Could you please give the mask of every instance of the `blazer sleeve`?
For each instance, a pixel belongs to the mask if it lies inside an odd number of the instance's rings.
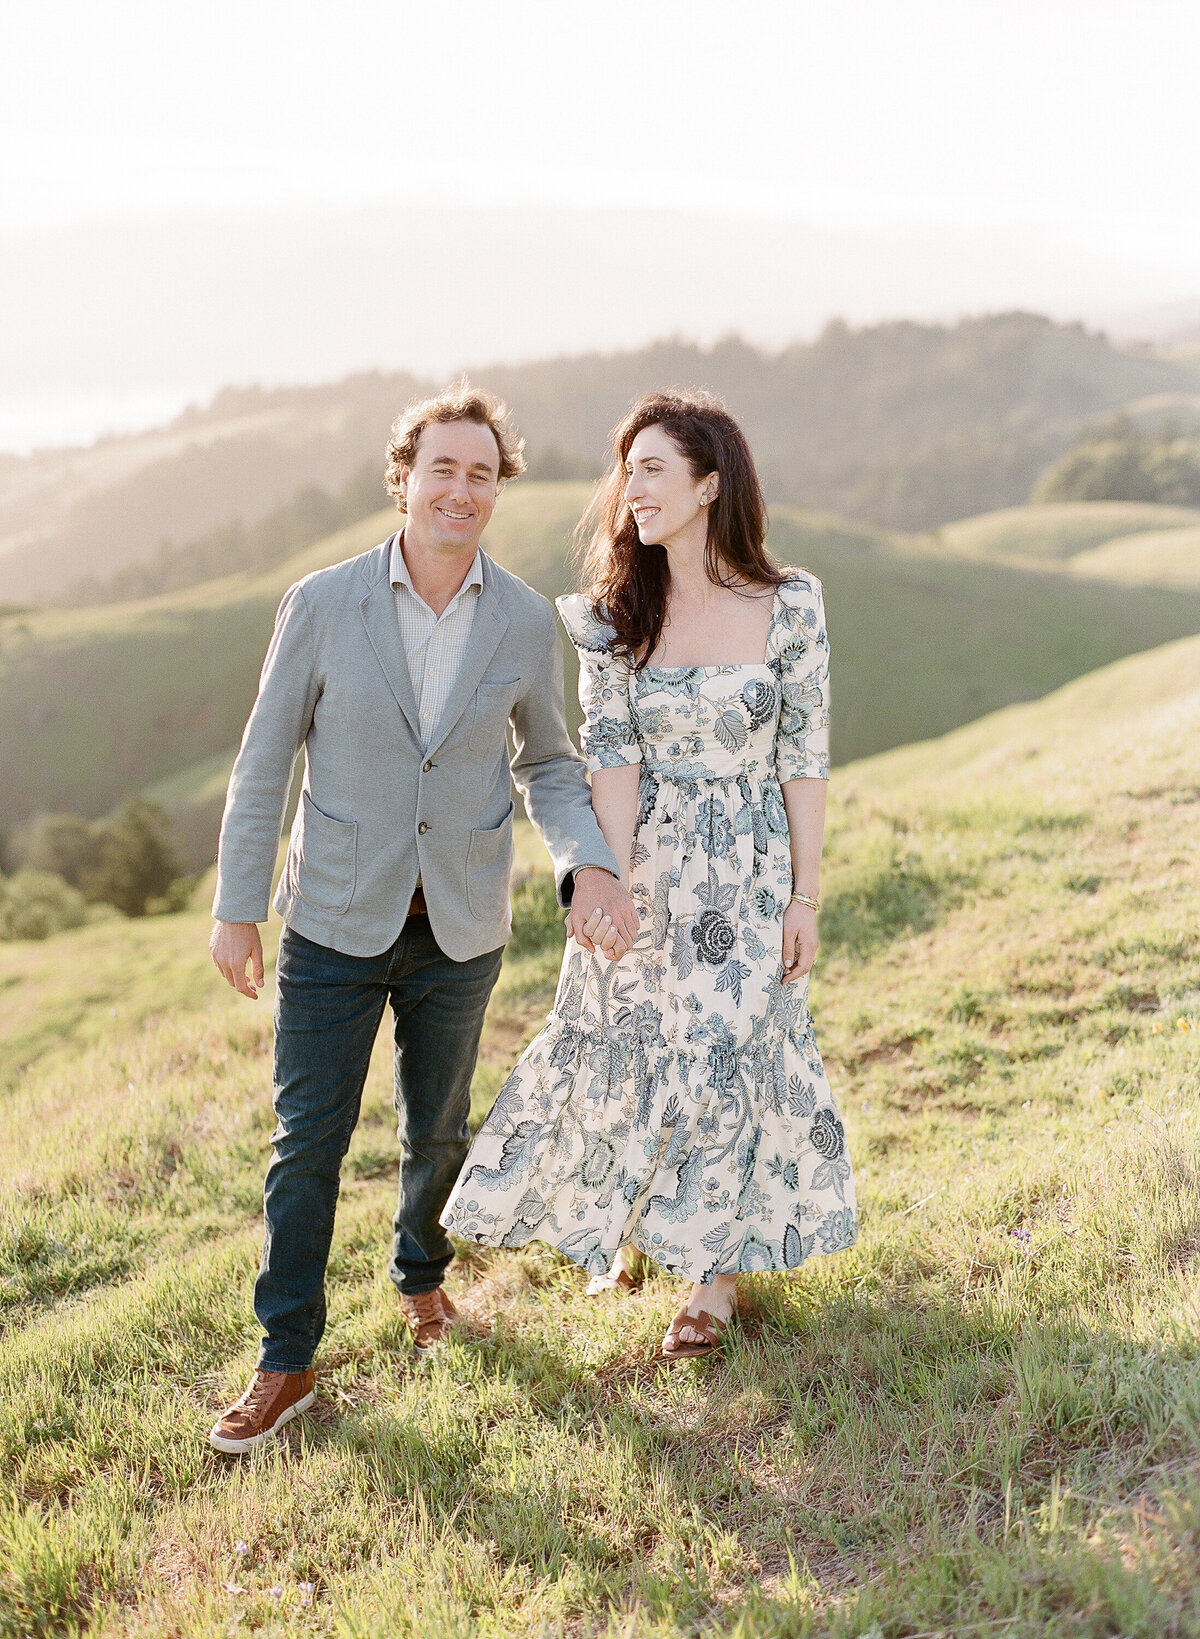
[[[311,615],[300,582],[287,591],[277,613],[274,632],[262,669],[258,691],[231,774],[221,826],[213,917],[226,922],[261,922],[267,920],[271,885],[296,756],[308,735],[319,694]]]
[[[781,784],[792,779],[829,777],[829,648],[821,583],[809,574],[793,575],[779,590],[779,609],[772,635],[772,664],[780,681],[782,701],[775,748],[776,771]]]
[[[595,865],[619,877],[617,862],[606,842],[593,812],[588,782],[566,726],[563,705],[563,671],[561,647],[550,610],[544,603],[546,624],[542,664],[528,689],[512,710],[511,721],[515,751],[510,764],[513,780],[524,799],[530,818],[542,836],[552,859],[560,904],[570,904],[576,870]]]
[[[563,624],[579,656],[578,695],[585,718],[581,729],[581,746],[589,771],[642,763],[643,753],[632,718],[629,692],[630,664],[611,650],[612,630],[596,615],[590,598],[583,593],[558,598],[557,605]]]

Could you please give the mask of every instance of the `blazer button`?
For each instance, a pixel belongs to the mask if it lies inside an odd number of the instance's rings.
[[[426,760],[422,766],[422,772],[428,772],[432,770],[434,766],[433,760]]]
[[[421,821],[417,828],[419,835],[424,835],[428,831],[429,827],[427,822]]]

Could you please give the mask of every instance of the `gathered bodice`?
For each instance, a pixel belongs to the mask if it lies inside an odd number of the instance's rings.
[[[656,779],[703,783],[733,780],[781,783],[794,778],[829,777],[828,645],[821,588],[815,577],[796,572],[776,589],[764,660],[760,663],[672,667],[632,665],[615,650],[613,628],[583,593],[558,599],[558,609],[580,658],[579,695],[585,716],[580,742],[591,771],[643,762]]]
[[[629,674],[630,719],[647,769],[659,779],[686,782],[776,779],[774,751],[781,701],[781,683],[771,663],[672,668],[648,666]]]

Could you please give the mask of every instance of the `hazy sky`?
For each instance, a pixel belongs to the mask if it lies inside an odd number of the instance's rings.
[[[375,363],[439,369],[469,359],[645,340],[675,311],[680,329],[702,337],[735,327],[766,341],[805,333],[834,311],[859,319],[1022,304],[1085,312],[1200,297],[1196,90],[1200,59],[1200,7],[1195,0],[1012,0],[615,0],[463,0],[421,5],[405,0],[207,0],[203,8],[140,0],[6,0],[0,25],[0,301],[24,315],[20,348],[0,351],[0,400],[198,389],[228,378],[297,378]],[[520,270],[520,300],[481,327],[448,310],[377,344],[321,328],[334,306],[358,301],[351,250],[388,243],[395,298],[411,305],[449,268],[467,306],[494,281],[496,215],[522,206],[533,237],[503,248]],[[258,314],[239,285],[238,261],[256,241],[273,278],[299,260],[328,270],[301,308],[280,288],[281,323],[295,350],[254,347],[257,330],[222,348],[223,318]],[[589,255],[617,322],[605,325],[590,290],[574,304],[561,266],[545,289],[536,272],[552,207],[607,212],[607,260]],[[763,307],[762,270],[727,267],[731,216],[752,219],[747,265],[760,238],[807,249],[824,266],[793,303]],[[51,267],[65,258],[87,312],[65,326]],[[203,355],[150,342],[148,301],[168,335],[198,323]],[[720,222],[724,261],[706,305],[704,221]],[[185,255],[203,294],[172,308],[173,268]],[[154,354],[158,365],[122,373],[114,359]]]

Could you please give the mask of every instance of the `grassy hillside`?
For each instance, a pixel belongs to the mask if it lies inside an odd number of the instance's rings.
[[[208,759],[238,743],[255,687],[279,598],[295,576],[291,563],[259,578],[240,576],[142,602],[11,617],[0,624],[0,816],[11,822],[39,809],[72,808],[92,815],[106,810],[128,793]],[[314,567],[367,549],[391,524],[374,517],[326,541],[303,561]]]
[[[945,525],[932,538],[937,546],[956,558],[1022,567],[1062,570],[1080,579],[1102,581],[1129,587],[1160,586],[1190,593],[1200,589],[1200,512],[1193,508],[1126,502],[1061,502],[1010,508]]]
[[[1200,515],[1192,509],[1126,502],[1064,502],[1012,507],[943,525],[936,533],[939,543],[957,556],[993,559],[1015,558],[1070,559],[1120,537],[1132,540],[1135,536],[1199,523]]]
[[[223,779],[253,697],[278,598],[297,576],[370,547],[394,527],[398,515],[384,510],[258,576],[239,576],[137,603],[0,619],[0,823],[17,824],[39,809],[72,808],[94,816],[147,786],[173,810],[195,863],[212,856]],[[783,561],[811,567],[825,582],[830,628],[837,652],[834,756],[839,763],[944,731],[1014,700],[1036,697],[1109,660],[1194,631],[1200,623],[1200,598],[1194,590],[1112,587],[1006,563],[968,560],[907,537],[794,508],[774,508],[769,545]],[[586,484],[522,482],[503,495],[487,540],[496,557],[550,597],[574,584],[569,535],[590,493]],[[574,656],[567,650],[568,692],[573,704]]]
[[[1188,526],[1149,531],[1135,535],[1123,535],[1074,556],[1069,564],[1072,572],[1084,577],[1104,579],[1129,585],[1155,585],[1189,589],[1200,589],[1200,522]]]
[[[206,915],[99,924],[39,946],[0,946],[1,1212],[0,1463],[12,1504],[0,1517],[0,1632],[198,1638],[231,1631],[389,1639],[835,1635],[1188,1636],[1200,1626],[1200,1359],[1196,1307],[1200,1225],[1200,885],[1194,848],[1200,639],[1122,662],[1048,699],[835,775],[814,1013],[857,1167],[864,1229],[858,1249],[790,1276],[744,1279],[744,1318],[724,1361],[657,1371],[655,1346],[676,1301],[673,1283],[654,1275],[631,1301],[588,1304],[577,1270],[543,1250],[469,1253],[449,1281],[471,1331],[427,1370],[414,1369],[384,1267],[395,1182],[388,1052],[381,1042],[345,1173],[318,1408],[277,1447],[239,1466],[209,1451],[203,1431],[254,1361],[250,1303],[268,1133],[269,1012],[233,997],[205,964]],[[519,926],[489,1018],[475,1094],[480,1113],[550,1001],[562,932],[536,877],[520,891]]]
[[[401,406],[423,386],[409,375],[350,377],[336,389],[225,390],[206,409],[190,409],[168,427],[134,436],[103,439],[90,448],[40,452],[28,458],[0,460],[0,602],[58,602],[75,582],[103,581],[132,565],[149,563],[172,544],[180,548],[234,522],[255,523],[310,485],[336,491],[372,456],[381,466],[389,425]]]

